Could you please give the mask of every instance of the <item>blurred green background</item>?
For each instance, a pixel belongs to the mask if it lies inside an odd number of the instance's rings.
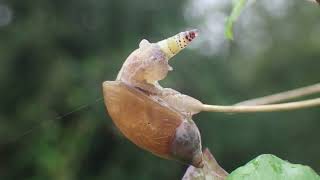
[[[180,179],[187,167],[176,162],[160,159],[140,149],[123,137],[115,127],[105,110],[102,101],[94,102],[102,96],[101,85],[102,81],[115,79],[117,73],[126,57],[135,49],[143,38],[155,42],[190,28],[200,28],[200,36],[192,46],[175,57],[171,64],[175,69],[161,84],[197,98],[206,103],[223,104],[231,104],[248,99],[316,83],[320,81],[320,8],[307,1],[262,0],[248,6],[235,26],[235,40],[231,43],[226,40],[223,34],[224,23],[231,8],[231,1],[205,0],[171,1],[139,0],[135,1],[123,0],[0,0],[0,92],[1,96],[0,121],[0,180],[35,180],[52,179],[57,180],[88,179],[92,180],[113,179]],[[209,148],[223,168],[230,172],[260,154],[271,153],[294,163],[307,164],[320,173],[320,108],[313,108],[298,111],[269,113],[239,114],[200,113],[194,117],[202,134],[203,146]],[[86,104],[90,106],[62,118],[55,119]],[[37,127],[30,133],[21,137],[31,127]]]

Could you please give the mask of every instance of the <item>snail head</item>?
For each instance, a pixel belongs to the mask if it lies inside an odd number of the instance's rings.
[[[169,66],[168,62],[173,56],[177,54],[183,49],[190,44],[197,35],[198,34],[197,30],[191,30],[189,31],[181,32],[173,36],[163,40],[156,43],[151,43],[147,40],[143,39],[139,44],[139,48],[134,51],[127,59],[119,73],[117,80],[121,79],[120,80],[131,83],[137,82],[140,83],[145,83],[153,85],[157,83],[157,81],[164,79],[167,75],[168,71],[172,70],[172,67]]]

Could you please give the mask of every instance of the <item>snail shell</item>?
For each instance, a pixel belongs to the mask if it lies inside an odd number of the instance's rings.
[[[116,81],[107,81],[103,83],[103,87],[104,101],[111,118],[120,131],[130,140],[138,146],[156,155],[164,158],[177,160],[183,163],[190,164],[196,167],[203,167],[202,159],[201,140],[199,130],[191,118],[192,115],[199,112],[197,105],[200,101],[168,88],[162,88],[157,81],[164,79],[169,71],[172,69],[168,64],[168,60],[184,48],[197,36],[197,31],[193,30],[179,33],[176,35],[156,43],[150,43],[146,40],[141,41],[138,48],[129,55],[118,74]]]
[[[190,119],[186,119],[183,115],[167,106],[163,103],[157,101],[136,88],[131,87],[120,81],[107,81],[103,83],[103,93],[106,107],[114,123],[125,136],[139,147],[161,157],[169,159],[174,159],[187,164],[190,164],[196,167],[203,167],[202,161],[201,140],[199,131],[194,122]]]

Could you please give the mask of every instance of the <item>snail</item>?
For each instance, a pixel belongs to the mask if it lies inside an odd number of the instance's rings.
[[[169,88],[163,88],[157,81],[164,79],[172,68],[168,63],[171,58],[191,43],[198,34],[197,30],[189,30],[181,33],[156,43],[151,43],[144,39],[139,43],[139,48],[132,52],[128,57],[121,68],[115,81],[105,81],[103,84],[103,93],[105,105],[110,116],[116,126],[128,139],[141,148],[163,158],[176,160],[183,163],[192,165],[199,168],[203,166],[201,139],[200,133],[196,125],[192,119],[193,115],[200,112],[202,103],[196,99]]]

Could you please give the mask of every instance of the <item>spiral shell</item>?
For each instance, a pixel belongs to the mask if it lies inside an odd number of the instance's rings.
[[[131,141],[138,146],[156,155],[164,158],[176,160],[186,164],[190,164],[196,167],[202,167],[203,163],[202,159],[201,138],[199,131],[197,127],[191,118],[191,116],[199,111],[192,106],[201,102],[168,88],[162,88],[157,81],[164,79],[169,71],[172,69],[169,65],[168,60],[188,45],[197,35],[197,30],[193,30],[180,33],[157,43],[150,43],[146,40],[141,41],[138,48],[129,55],[122,67],[115,81],[107,81],[103,83],[103,87],[104,101],[109,114],[114,123],[123,134]]]
[[[105,104],[110,115],[113,121],[118,128],[128,139],[141,148],[163,158],[176,160],[186,164],[191,164],[196,167],[203,167],[201,145],[201,139],[199,131],[194,122],[190,119],[188,119],[178,112],[152,98],[136,88],[131,87],[120,81],[107,81],[103,83],[103,89]]]

